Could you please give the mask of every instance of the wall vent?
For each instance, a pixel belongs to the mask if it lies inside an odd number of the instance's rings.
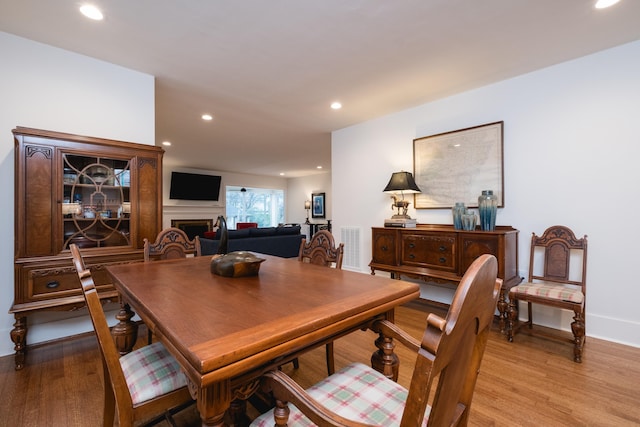
[[[361,268],[360,245],[360,227],[354,227],[348,226],[346,227],[341,227],[341,241],[344,245],[343,268],[354,269],[358,270]]]

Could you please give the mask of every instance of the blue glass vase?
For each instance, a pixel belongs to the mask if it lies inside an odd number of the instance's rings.
[[[493,190],[483,190],[481,195],[478,199],[479,216],[481,229],[485,231],[491,231],[495,230],[497,210],[497,196],[493,194]]]
[[[466,209],[464,203],[460,202],[456,202],[454,207],[452,209],[453,221],[454,229],[460,230],[463,229],[462,224],[462,215],[465,211]]]

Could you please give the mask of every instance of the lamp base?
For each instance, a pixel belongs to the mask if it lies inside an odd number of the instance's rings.
[[[395,214],[390,218],[395,219],[400,219],[411,220],[411,217],[409,215],[405,214]]]

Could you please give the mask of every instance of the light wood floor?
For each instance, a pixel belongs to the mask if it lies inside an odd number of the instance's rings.
[[[640,426],[640,349],[588,338],[582,364],[573,363],[571,345],[525,334],[516,335],[514,344],[509,342],[495,329],[490,337],[476,388],[470,419],[471,426]],[[68,426],[81,427],[102,425],[102,371],[95,337],[85,336],[30,348],[25,369],[15,372],[12,356],[0,358],[0,426]],[[375,337],[372,332],[358,332],[335,342],[337,369],[355,360],[368,363]],[[300,369],[294,370],[290,364],[283,369],[305,387],[325,376],[324,348],[320,348],[300,358]],[[402,307],[397,310],[396,323],[417,338],[421,337],[427,314],[422,310]],[[406,386],[410,378],[413,358],[398,344],[397,352],[401,358],[400,383]],[[193,406],[175,417],[180,426],[196,426],[199,420]],[[141,331],[140,336],[145,337],[147,332]]]

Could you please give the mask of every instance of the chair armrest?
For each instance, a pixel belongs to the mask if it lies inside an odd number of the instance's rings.
[[[410,350],[417,352],[420,350],[421,345],[419,341],[404,331],[395,324],[386,320],[376,320],[370,328],[377,333],[381,333],[386,336],[394,339],[401,343]]]
[[[276,400],[276,406],[274,410],[274,414],[275,418],[286,416],[288,419],[288,409],[285,404],[289,402],[293,404],[308,418],[317,425],[328,426],[357,427],[371,427],[370,425],[350,420],[342,417],[328,410],[314,399],[309,396],[307,392],[288,376],[282,372],[277,370],[265,373],[261,379],[262,390],[268,393],[272,393]],[[285,419],[280,422],[276,422],[276,426],[284,425]]]

